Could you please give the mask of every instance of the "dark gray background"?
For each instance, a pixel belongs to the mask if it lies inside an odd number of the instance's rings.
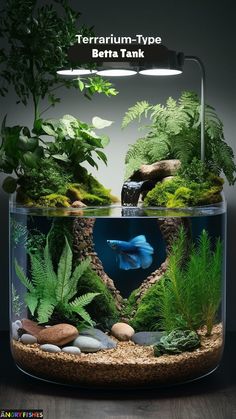
[[[236,39],[235,22],[235,6],[233,0],[220,1],[200,0],[196,1],[182,0],[176,1],[172,0],[160,1],[150,0],[146,2],[126,1],[113,2],[107,0],[96,2],[80,2],[74,1],[70,2],[79,8],[82,13],[81,22],[90,25],[95,25],[96,34],[105,35],[131,35],[138,34],[161,36],[164,44],[170,48],[182,51],[187,55],[198,55],[205,63],[207,78],[207,102],[214,106],[223,122],[227,141],[233,148],[236,154],[235,127],[236,95],[236,56],[234,43]],[[63,99],[61,104],[49,113],[47,117],[60,117],[67,112],[86,121],[91,121],[92,116],[97,115],[116,122],[107,131],[111,138],[111,143],[107,149],[108,159],[108,167],[100,167],[97,177],[118,196],[122,184],[124,167],[124,158],[128,145],[137,139],[137,126],[130,127],[125,131],[121,131],[120,127],[121,119],[126,109],[138,100],[146,99],[153,103],[164,102],[169,95],[177,97],[183,89],[199,91],[200,82],[198,68],[192,63],[187,63],[183,75],[170,78],[147,78],[140,76],[119,80],[115,80],[116,86],[120,93],[116,98],[95,97],[92,102],[85,101],[77,92],[67,91],[62,92]],[[227,276],[227,329],[236,331],[236,313],[234,305],[236,291],[235,274],[236,264],[235,249],[236,231],[235,216],[236,204],[235,187],[229,187],[225,184],[225,193],[228,204]],[[0,266],[1,278],[0,311],[0,329],[6,329],[8,325],[8,197],[1,191],[0,200]],[[15,104],[15,96],[12,92],[6,99],[1,99],[0,120],[7,112],[9,125],[18,124],[32,125],[32,106],[25,107]]]

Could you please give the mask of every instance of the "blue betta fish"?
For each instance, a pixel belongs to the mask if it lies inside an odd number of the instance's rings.
[[[135,237],[129,241],[111,240],[107,240],[108,245],[117,253],[119,262],[119,268],[125,270],[133,269],[137,269],[141,268],[146,269],[152,264],[152,255],[154,251],[151,245],[146,241],[146,237],[144,235],[140,235]]]

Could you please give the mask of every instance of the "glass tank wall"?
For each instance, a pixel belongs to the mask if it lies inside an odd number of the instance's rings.
[[[32,376],[64,384],[84,386],[130,387],[168,385],[195,379],[209,373],[217,367],[222,354],[224,337],[225,229],[225,202],[214,205],[183,209],[115,207],[68,209],[32,209],[10,204],[11,265],[11,346],[13,356],[18,367]]]

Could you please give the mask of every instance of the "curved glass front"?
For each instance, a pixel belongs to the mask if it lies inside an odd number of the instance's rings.
[[[224,335],[226,218],[226,203],[199,207],[175,209],[132,207],[90,207],[71,209],[25,208],[10,202],[10,211],[11,345],[13,356],[18,367],[32,376],[64,384],[98,387],[143,387],[175,384],[198,378],[214,370],[220,361],[223,348]]]

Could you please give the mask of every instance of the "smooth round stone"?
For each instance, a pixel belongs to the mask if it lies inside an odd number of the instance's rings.
[[[36,337],[29,334],[23,334],[20,339],[20,341],[24,344],[32,344],[37,343],[37,339]]]
[[[116,342],[99,329],[90,327],[92,328],[84,329],[81,333],[80,331],[80,336],[89,336],[94,338],[101,342],[102,347],[100,348],[103,349],[111,349],[116,348],[117,344]]]
[[[44,344],[40,346],[40,349],[46,352],[55,353],[61,352],[61,350],[58,346],[51,344]]]
[[[72,325],[64,323],[63,323],[42,329],[38,335],[38,343],[43,344],[49,343],[57,346],[61,346],[65,345],[70,342],[71,342],[77,337],[79,333],[77,329],[77,328]]]
[[[74,340],[73,345],[77,347],[81,350],[81,352],[89,353],[92,352],[96,352],[102,349],[102,344],[98,340],[88,336],[79,336]]]
[[[136,344],[143,346],[155,345],[159,343],[162,336],[163,336],[163,332],[158,331],[154,331],[152,332],[139,332],[134,334],[132,338],[132,341]]]
[[[12,338],[17,341],[19,340],[19,336],[18,331],[21,327],[21,323],[18,319],[17,321],[13,322],[12,325]],[[18,323],[19,321],[20,323]]]
[[[113,324],[111,331],[112,335],[118,339],[120,341],[128,341],[131,339],[135,332],[133,328],[126,323],[120,322]]]
[[[73,346],[70,346],[62,348],[62,352],[69,353],[67,354],[79,355],[81,354],[81,350],[77,347]]]
[[[14,322],[15,324],[18,328],[22,328],[22,322],[19,320],[17,320]]]

